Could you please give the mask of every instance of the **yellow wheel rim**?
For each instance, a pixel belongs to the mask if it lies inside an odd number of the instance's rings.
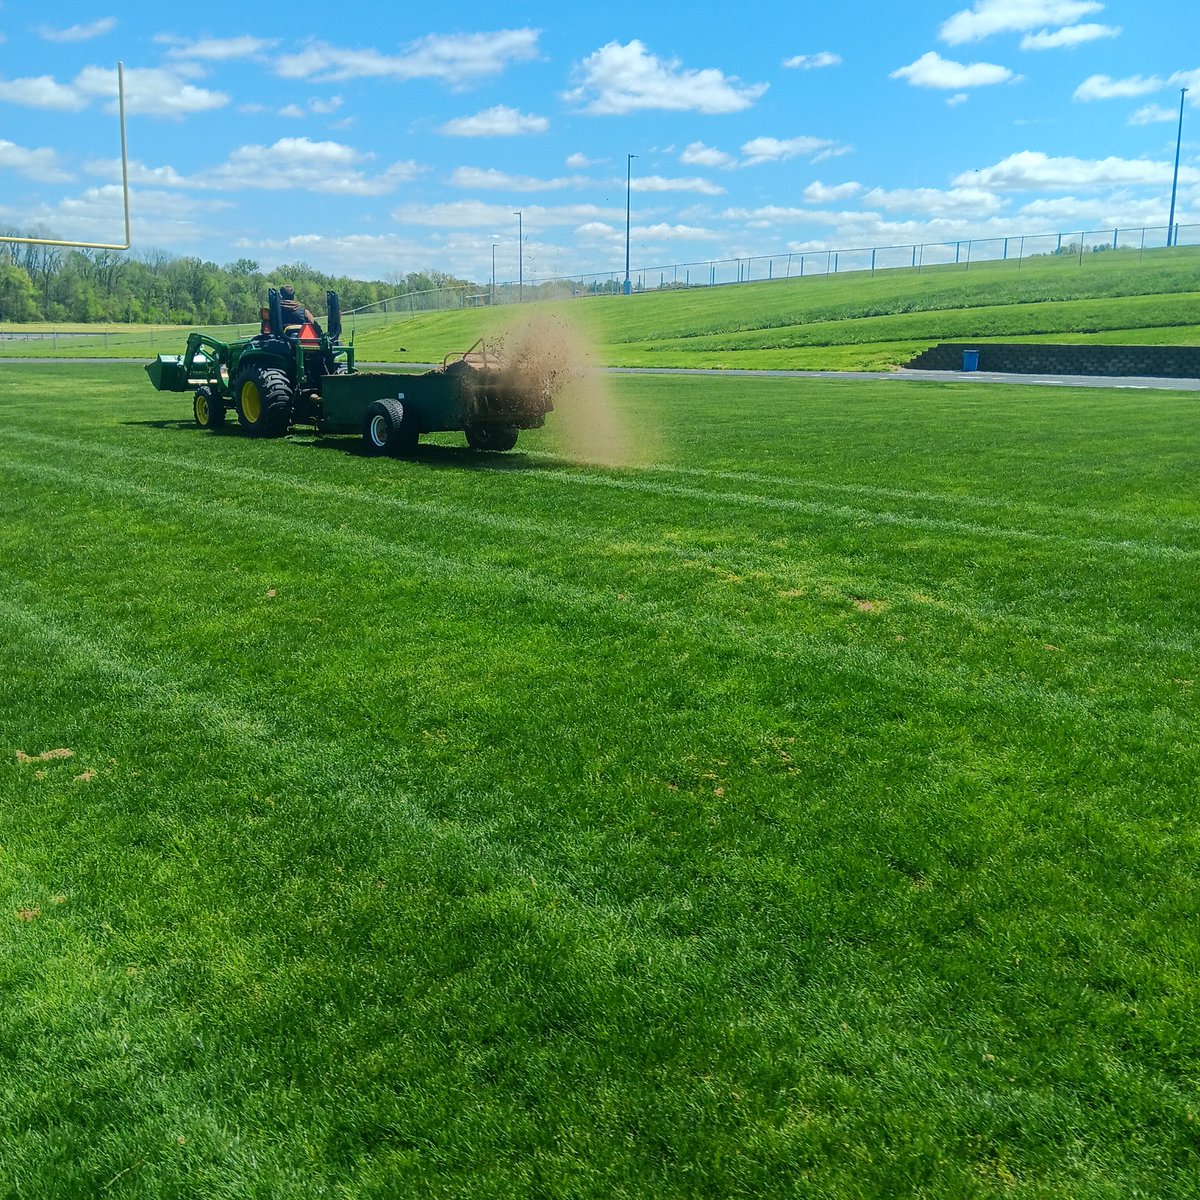
[[[261,416],[261,396],[256,383],[252,380],[247,380],[243,385],[241,393],[241,407],[244,418],[250,424],[256,424]]]
[[[209,424],[210,416],[207,398],[203,395],[198,395],[195,401],[195,413],[198,423],[202,426],[206,426]]]

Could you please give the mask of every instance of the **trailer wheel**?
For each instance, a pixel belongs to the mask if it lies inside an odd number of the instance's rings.
[[[465,427],[466,440],[471,448],[480,451],[502,452],[513,449],[517,443],[518,431],[514,426],[495,426],[470,424]]]
[[[286,434],[292,418],[293,392],[286,374],[280,370],[253,364],[240,371],[232,387],[241,425],[257,436],[279,437]]]
[[[226,406],[219,389],[214,385],[203,385],[195,391],[193,408],[195,423],[202,429],[217,429],[224,425],[226,417]]]
[[[375,401],[368,405],[363,417],[363,439],[367,452],[374,455],[385,454],[395,457],[410,452],[416,448],[419,435],[400,400],[387,398]]]

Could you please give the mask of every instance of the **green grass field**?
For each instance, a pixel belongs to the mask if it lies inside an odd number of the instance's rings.
[[[621,366],[876,370],[900,366],[940,340],[1038,340],[1181,345],[1200,345],[1200,295],[1196,283],[1200,247],[1168,250],[1085,255],[1082,263],[1070,256],[948,267],[810,277],[803,279],[572,300],[563,303],[348,317],[347,326],[362,361],[440,362],[447,353],[463,350],[481,336],[493,337],[533,311],[558,313],[587,332],[599,364]],[[183,353],[187,329],[123,328],[97,336],[31,341],[0,341],[0,358],[45,354],[57,357],[152,357],[157,353]],[[212,331],[219,337],[250,336],[253,327]]]
[[[893,1197],[1192,1198],[1200,1185],[1196,594],[1200,583],[1196,394],[979,385],[621,377],[611,401],[641,465],[604,466],[563,457],[554,418],[509,456],[473,456],[448,434],[408,461],[362,458],[353,439],[263,441],[193,429],[187,397],[154,393],[136,366],[0,367],[0,621],[0,1195],[19,1197]]]

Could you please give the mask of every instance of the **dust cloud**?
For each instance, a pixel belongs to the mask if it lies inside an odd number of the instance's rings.
[[[555,408],[546,421],[556,452],[576,461],[623,467],[644,465],[653,461],[656,448],[643,426],[635,433],[614,402],[609,379],[598,366],[597,357],[585,332],[560,314],[535,313],[506,328],[497,344],[511,371],[532,391],[548,386]]]

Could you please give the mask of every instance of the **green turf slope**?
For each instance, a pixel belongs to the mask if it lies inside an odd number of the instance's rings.
[[[852,274],[593,298],[486,309],[347,317],[347,328],[363,361],[428,363],[537,317],[567,321],[588,343],[597,364],[623,366],[827,369],[886,369],[904,364],[920,351],[942,340],[965,338],[978,341],[1017,339],[1184,345],[1200,343],[1199,249],[1187,247],[1169,251],[1103,253],[962,266]],[[95,356],[151,358],[157,353],[182,353],[187,330],[114,329],[101,336],[0,342],[0,357],[46,354],[61,358]],[[232,337],[237,331],[213,330],[218,337]]]

